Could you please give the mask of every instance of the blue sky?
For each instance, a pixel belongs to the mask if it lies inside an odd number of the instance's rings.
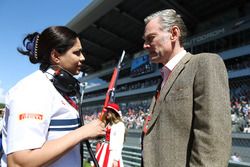
[[[36,31],[40,32],[49,26],[56,25],[65,25],[71,21],[75,16],[89,4],[93,0],[75,0],[71,1],[67,0],[25,0],[21,1],[11,0],[0,0],[0,24],[1,22],[0,31],[0,91],[0,102],[4,102],[4,97],[7,91],[13,86],[21,79],[27,75],[38,69],[38,65],[30,64],[28,57],[22,55],[17,52],[16,48],[22,45],[22,41],[26,34],[31,33]]]

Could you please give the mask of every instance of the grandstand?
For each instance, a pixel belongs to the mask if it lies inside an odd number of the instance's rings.
[[[82,70],[86,73],[81,81],[87,84],[83,101],[84,111],[86,119],[93,119],[98,112],[101,111],[110,79],[114,68],[123,50],[126,50],[126,58],[123,64],[117,84],[116,93],[116,101],[120,104],[129,129],[130,140],[137,140],[138,142],[128,142],[128,148],[132,147],[139,148],[139,133],[144,116],[147,112],[153,94],[160,77],[158,69],[161,66],[152,64],[148,61],[147,53],[142,49],[143,42],[142,37],[144,29],[143,19],[152,12],[167,8],[173,8],[179,13],[183,15],[184,20],[188,26],[189,34],[184,46],[190,53],[209,52],[218,53],[223,59],[228,70],[232,108],[232,119],[233,145],[232,154],[237,151],[240,155],[243,162],[250,166],[250,135],[248,127],[248,121],[250,117],[250,8],[250,1],[246,0],[229,0],[225,1],[209,0],[211,1],[201,0],[185,1],[179,0],[94,0],[91,4],[70,21],[67,26],[73,29],[80,34],[81,39],[86,57],[86,61]],[[127,166],[137,166],[130,162],[134,160],[125,161]],[[244,123],[240,126],[238,120],[242,118]],[[231,165],[235,163],[230,161]]]

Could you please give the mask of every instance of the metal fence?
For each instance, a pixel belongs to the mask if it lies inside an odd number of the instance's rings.
[[[140,147],[126,146],[124,146],[122,153],[124,164],[125,167],[140,167],[141,165],[141,151]],[[248,140],[243,143],[247,143],[247,147],[243,147],[249,150],[245,153],[248,153],[250,149],[250,134],[246,135],[246,137],[243,133],[243,135],[239,134],[234,134],[233,137],[233,144],[237,144],[235,145],[237,146],[233,146],[233,149],[237,149],[241,154],[243,152],[240,152],[245,150],[237,147],[238,144],[241,144],[241,139]],[[230,160],[229,159],[228,167],[250,167],[250,163],[248,162],[238,162]],[[89,158],[89,154],[87,153],[87,149],[88,148],[84,147],[84,158],[87,159]],[[248,154],[242,154],[245,155],[244,159],[249,159],[250,155]],[[93,150],[95,150],[95,146],[93,144]]]
[[[141,165],[141,151],[140,147],[128,146],[125,145],[122,152],[122,156],[124,164],[125,167],[140,167]],[[84,146],[84,150],[83,148],[84,154],[84,158],[85,160],[89,160],[90,156],[85,145]],[[95,153],[96,146],[95,148],[95,144],[92,144],[92,149]]]

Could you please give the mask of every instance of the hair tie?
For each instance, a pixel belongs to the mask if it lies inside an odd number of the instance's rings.
[[[27,50],[29,51],[30,55],[35,57],[35,59],[38,59],[37,50],[38,50],[38,46],[39,34],[38,34],[31,40],[33,41],[27,42],[26,47]]]

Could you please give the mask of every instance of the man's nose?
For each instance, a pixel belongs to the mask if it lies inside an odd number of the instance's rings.
[[[143,45],[144,50],[145,49],[148,49],[150,46],[150,44],[149,44],[145,41]]]

